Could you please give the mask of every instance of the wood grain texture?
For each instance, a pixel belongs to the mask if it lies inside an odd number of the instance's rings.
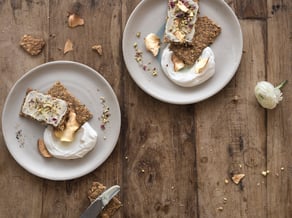
[[[265,23],[260,21],[256,22],[246,21],[242,21],[241,24],[243,30],[244,46],[244,51],[240,67],[234,78],[222,92],[208,100],[196,105],[196,137],[199,192],[200,217],[266,217],[266,211],[265,213],[266,202],[261,200],[266,198],[266,190],[265,186],[262,182],[261,170],[265,167],[266,162],[265,145],[266,140],[265,129],[265,115],[264,111],[260,111],[253,93],[253,87],[260,78],[265,75],[265,60],[264,51],[265,47],[264,38]],[[231,179],[233,175],[244,173],[245,177],[239,185],[234,184]],[[227,185],[225,179],[229,181]],[[212,116],[212,122],[209,121]],[[236,213],[233,211],[236,207]],[[260,182],[260,186],[256,185]]]
[[[243,218],[282,217],[289,218],[292,213],[292,196],[291,183],[292,179],[291,144],[292,121],[291,58],[291,0],[226,0],[240,19],[244,42],[244,49],[241,64],[235,76],[225,88],[213,97],[200,103],[180,106],[163,103],[149,96],[139,88],[131,78],[124,63],[121,45],[123,31],[130,14],[141,0],[127,1],[94,0],[40,1],[0,0],[0,112],[2,112],[6,96],[13,85],[25,72],[38,65],[52,60],[70,60],[83,63],[95,69],[107,79],[117,95],[121,107],[122,123],[120,138],[113,152],[105,163],[88,175],[69,181],[49,181],[30,174],[18,165],[7,150],[1,130],[0,138],[0,218],[8,217],[57,218],[78,217],[89,204],[86,194],[93,181],[98,181],[107,186],[117,184],[121,186],[120,198],[124,206],[113,217],[196,218],[226,217]],[[284,100],[273,110],[266,110],[259,106],[254,96],[253,90],[257,81],[266,80],[276,84],[287,78],[288,83],[283,89]],[[19,40],[24,33],[45,38],[46,45],[40,56],[30,57],[19,45]],[[77,12],[85,21],[85,25],[74,28],[68,27],[67,12]],[[231,181],[231,176],[238,173],[245,173],[245,178],[237,185]],[[73,51],[64,55],[63,50],[67,38],[73,42]],[[99,55],[90,48],[95,44],[101,44],[103,48],[103,56]],[[271,171],[266,177],[261,174],[267,170]]]
[[[282,89],[283,93],[283,100],[277,108],[267,113],[267,167],[272,173],[267,179],[267,185],[268,193],[267,197],[268,209],[268,213],[269,217],[273,217],[277,216],[286,218],[291,217],[292,211],[292,149],[291,145],[292,125],[292,100],[291,95],[287,94],[292,92],[291,79],[292,74],[291,69],[291,64],[292,56],[291,52],[292,48],[291,37],[291,14],[292,4],[290,0],[276,1],[268,0],[269,19],[267,21],[267,56],[268,60],[267,65],[267,79],[276,85],[282,81],[287,79],[289,83]]]

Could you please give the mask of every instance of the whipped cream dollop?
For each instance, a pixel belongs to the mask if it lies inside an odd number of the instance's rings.
[[[207,80],[215,74],[215,56],[211,48],[207,47],[203,50],[201,55],[195,63],[194,65],[190,66],[186,66],[182,69],[178,71],[174,71],[174,64],[172,61],[172,56],[173,52],[169,49],[168,45],[163,51],[161,59],[161,65],[164,72],[169,79],[176,84],[183,87],[192,87],[201,84]],[[206,65],[202,66],[202,62],[205,60]],[[206,61],[207,58],[207,63]]]
[[[51,155],[57,158],[62,159],[74,159],[81,158],[94,148],[96,144],[97,140],[97,132],[92,128],[88,122],[85,122],[75,134],[75,139],[71,142],[61,142],[60,139],[55,136],[53,127],[49,126],[45,129],[44,134],[44,141],[47,149]]]

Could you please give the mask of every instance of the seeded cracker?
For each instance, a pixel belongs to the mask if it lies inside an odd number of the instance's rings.
[[[99,216],[99,217],[104,218],[108,218],[114,215],[117,210],[122,206],[122,204],[117,197],[114,197],[105,208],[104,208]],[[100,194],[106,190],[106,186],[98,182],[93,182],[91,187],[88,191],[88,197],[91,203],[92,202],[100,195]]]
[[[76,115],[76,119],[77,121],[80,125],[81,126],[86,122],[92,118],[92,115],[88,108],[83,104],[68,91],[60,82],[56,82],[48,91],[48,95],[49,94],[54,97],[62,99],[68,103],[69,110],[74,111],[75,111]],[[59,130],[64,130],[65,128],[65,124],[62,125],[58,127]]]
[[[192,41],[191,45],[185,45],[171,44],[170,46],[170,50],[174,52],[174,54],[186,64],[189,65],[193,65],[202,53],[203,49],[212,44],[220,33],[221,31],[221,27],[220,27],[212,21],[212,20],[205,16],[201,17],[198,17],[198,18],[195,25],[196,31],[195,35]]]

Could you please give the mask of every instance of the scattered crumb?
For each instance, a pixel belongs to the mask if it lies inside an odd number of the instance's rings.
[[[106,101],[104,97],[100,97],[100,100],[103,107],[103,111],[101,117],[100,115],[99,119],[101,122],[101,129],[104,130],[105,130],[107,122],[108,124],[109,122],[109,118],[111,114],[110,113],[110,109],[108,105],[107,106]]]
[[[101,57],[103,53],[102,47],[99,43],[98,45],[94,45],[92,46],[92,50],[96,51]]]
[[[227,198],[225,196],[223,199],[223,203],[226,204],[227,202]]]
[[[35,56],[41,53],[42,50],[45,45],[45,43],[44,39],[40,38],[34,37],[30,35],[25,34],[21,39],[20,44],[21,47],[28,53],[33,56]]]
[[[128,160],[128,156],[125,156],[125,160]]]
[[[136,35],[137,38],[140,38],[141,34],[141,32],[137,32]]]
[[[224,181],[225,184],[228,184],[229,182],[228,178],[227,180],[226,178]]]
[[[281,167],[281,171],[284,171],[284,167]]]
[[[49,152],[47,149],[43,139],[38,139],[38,143],[37,141],[39,153],[44,157],[46,158],[50,158],[53,157]]]
[[[239,96],[235,95],[233,98],[233,101],[238,101],[239,100]]]
[[[269,170],[265,171],[261,171],[263,172],[261,173],[263,176],[267,176],[270,172]]]
[[[241,180],[245,177],[245,174],[234,174],[236,175],[232,176],[232,180],[235,184],[239,184]]]
[[[223,211],[223,207],[221,206],[216,209],[219,211]]]
[[[73,51],[73,44],[71,40],[70,39],[66,39],[68,40],[65,42],[64,50],[64,54],[69,53],[67,52]]]
[[[19,147],[22,147],[20,148],[24,147],[25,142],[24,137],[22,133],[22,130],[18,130],[16,133],[16,138],[19,144]]]
[[[145,170],[143,169],[140,171],[143,173],[145,173]]]
[[[84,18],[83,20],[80,16],[73,13],[71,14],[69,14],[68,19],[68,23],[69,27],[73,28],[75,27],[84,25]]]

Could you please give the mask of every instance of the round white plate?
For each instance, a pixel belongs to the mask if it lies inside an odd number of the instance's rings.
[[[119,137],[121,121],[120,109],[118,101],[114,92],[109,84],[101,75],[91,68],[85,65],[79,63],[67,61],[56,61],[41,65],[29,71],[15,83],[7,97],[2,114],[2,128],[5,141],[9,151],[14,158],[21,166],[34,175],[51,180],[67,180],[77,178],[89,173],[94,170],[106,160],[113,150]],[[37,142],[38,138],[42,138],[45,127],[35,121],[25,118],[19,116],[19,114],[27,88],[31,88],[36,89],[42,92],[46,92],[56,81],[60,81],[71,93],[87,106],[93,115],[93,117],[89,122],[98,134],[98,140],[94,149],[81,159],[69,160],[64,160],[53,158],[45,158],[40,155],[38,151]],[[105,104],[109,106],[110,112],[109,122],[104,130],[101,129],[101,122],[99,118],[102,114],[103,110],[103,106],[100,99],[102,96],[105,100]]]
[[[199,102],[212,96],[225,87],[234,75],[239,65],[241,59],[243,46],[241,29],[237,18],[230,7],[222,0],[200,0],[199,4],[200,8],[200,16],[207,16],[222,27],[222,32],[211,46],[215,54],[216,62],[216,72],[214,76],[206,82],[198,86],[190,88],[186,88],[180,87],[171,82],[164,74],[160,65],[161,48],[158,57],[154,57],[145,49],[144,42],[144,38],[150,33],[155,33],[163,40],[164,27],[167,14],[167,1],[163,0],[143,0],[135,9],[129,18],[124,31],[123,38],[123,52],[125,63],[131,76],[138,86],[147,93],[155,98],[165,102],[176,104],[187,104]],[[152,69],[155,67],[158,71],[158,76],[153,77],[151,72],[146,71],[135,61],[135,54],[134,43],[137,43],[137,47],[143,52],[143,62]],[[141,32],[139,39],[136,35],[137,32]]]

